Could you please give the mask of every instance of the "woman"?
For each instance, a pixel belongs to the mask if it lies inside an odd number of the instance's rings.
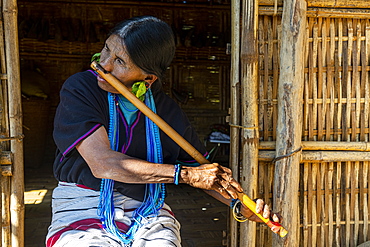
[[[60,183],[53,193],[53,217],[47,238],[47,246],[180,246],[179,224],[173,215],[169,206],[164,203],[166,183],[186,183],[194,187],[203,189],[228,205],[243,189],[233,178],[230,170],[217,164],[198,165],[187,154],[134,106],[102,78],[90,70],[72,75],[64,84],[60,93],[60,102],[55,116],[54,137],[58,149],[54,165],[54,174]],[[197,149],[206,156],[206,151],[186,117],[178,105],[161,91],[161,80],[173,58],[175,50],[174,37],[171,29],[165,22],[153,17],[145,16],[130,19],[118,24],[111,32],[100,55],[100,65],[117,78]],[[270,211],[263,201],[257,201],[257,212],[264,212],[265,217],[270,217]],[[242,212],[247,218],[254,214],[243,207]]]

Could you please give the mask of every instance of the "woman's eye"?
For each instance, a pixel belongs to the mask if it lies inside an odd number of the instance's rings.
[[[117,58],[116,61],[119,65],[124,65],[125,64],[121,59]]]

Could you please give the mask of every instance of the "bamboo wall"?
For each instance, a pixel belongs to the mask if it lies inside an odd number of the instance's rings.
[[[302,141],[315,141],[323,143],[331,141],[348,143],[369,141],[370,129],[369,109],[370,105],[370,83],[369,79],[370,63],[370,16],[364,11],[359,15],[344,11],[333,10],[334,14],[330,14],[330,8],[321,16],[313,9],[309,9],[307,23],[307,39],[305,47],[305,70],[304,91],[301,102],[295,102],[303,105]],[[319,156],[305,159],[300,168],[300,188],[299,192],[300,212],[300,246],[355,246],[370,239],[368,202],[370,177],[369,163],[360,157],[358,161],[345,161],[351,159],[351,154],[343,149],[340,155],[322,163]],[[276,141],[277,109],[277,93],[279,73],[279,59],[281,31],[281,16],[271,8],[260,8],[258,33],[259,51],[259,118],[260,142]],[[267,201],[271,202],[274,173],[274,166],[269,162],[260,162],[259,170],[260,179],[257,192]],[[263,225],[258,225],[257,243],[263,246],[271,246],[271,231]],[[331,149],[328,142],[329,153],[338,149]],[[260,149],[260,157],[265,152]]]

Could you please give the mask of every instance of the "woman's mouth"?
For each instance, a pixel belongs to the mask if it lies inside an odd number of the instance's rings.
[[[98,82],[102,83],[106,83],[108,82],[99,75],[97,77]]]

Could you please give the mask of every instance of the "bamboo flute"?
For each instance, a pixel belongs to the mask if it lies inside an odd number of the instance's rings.
[[[95,61],[90,65],[101,77],[109,83],[121,94],[128,100],[133,104],[144,114],[149,118],[165,133],[174,141],[186,152],[192,157],[200,164],[209,164],[210,162],[197,150],[160,117],[152,111],[141,101],[124,85],[117,79],[103,68]],[[256,203],[243,193],[238,193],[238,199],[253,212],[264,222],[268,225],[273,232],[277,234],[281,237],[285,237],[288,232],[278,223],[272,221],[268,219],[266,219],[261,215],[256,212]]]

